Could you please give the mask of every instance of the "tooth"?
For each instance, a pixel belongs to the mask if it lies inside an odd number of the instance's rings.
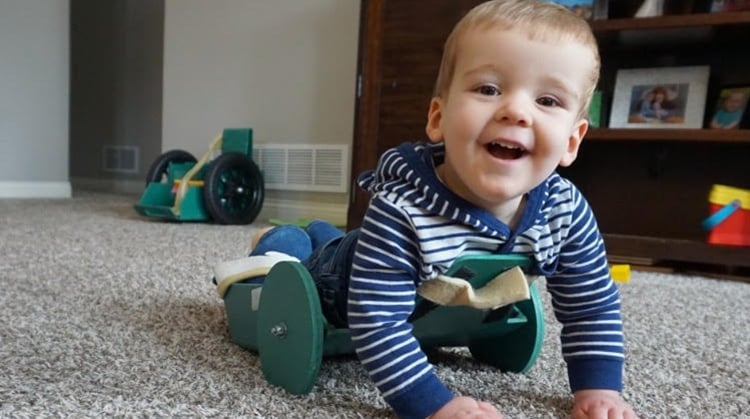
[[[510,144],[506,144],[496,141],[492,141],[490,145],[497,146],[513,150],[523,150],[523,148],[519,146],[517,146]]]

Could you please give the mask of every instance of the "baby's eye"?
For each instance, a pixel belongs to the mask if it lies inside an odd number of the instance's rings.
[[[499,90],[496,86],[490,85],[481,85],[475,89],[476,92],[482,95],[491,96],[496,96],[500,95],[500,91]]]
[[[556,99],[552,97],[546,96],[538,99],[537,98],[537,103],[538,103],[543,106],[548,107],[554,107],[561,106],[561,103]]]

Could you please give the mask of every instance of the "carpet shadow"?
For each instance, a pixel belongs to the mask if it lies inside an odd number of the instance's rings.
[[[524,400],[535,406],[535,410],[542,411],[555,417],[569,417],[571,411],[573,406],[573,400],[572,396],[568,397],[557,395],[552,395],[544,394],[527,390],[519,390],[513,392],[512,397]]]
[[[256,389],[252,391],[271,392],[281,398],[290,402],[303,405],[314,400],[316,404],[328,400],[335,400],[337,412],[367,417],[396,418],[390,408],[386,405],[354,354],[348,354],[324,357],[314,387],[309,395],[294,396],[266,382],[262,373],[259,356],[256,352],[241,347],[232,341],[223,304],[201,299],[175,299],[161,298],[131,309],[141,313],[131,320],[130,326],[153,337],[159,350],[168,352],[172,358],[197,375],[211,374],[224,376],[224,385],[234,389]],[[487,365],[475,361],[464,347],[428,350],[428,359],[434,364],[470,373],[474,370],[486,369]],[[529,401],[538,411],[553,412],[563,417],[570,412],[570,400],[554,395],[549,395],[521,389],[508,389],[517,398]]]
[[[503,387],[511,399],[507,402],[512,403],[516,400],[523,400],[528,406],[514,406],[519,410],[525,411],[525,407],[535,411],[553,415],[553,417],[568,417],[572,408],[572,396],[557,394],[550,394],[540,388],[539,391],[516,387],[510,381],[505,384],[495,384]],[[518,374],[514,373],[505,373],[473,358],[467,347],[453,347],[451,348],[433,348],[426,351],[429,361],[435,365],[444,367],[453,370],[471,373],[472,371],[481,372],[490,369],[494,370],[499,374]]]

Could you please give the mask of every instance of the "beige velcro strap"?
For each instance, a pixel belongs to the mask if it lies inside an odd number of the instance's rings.
[[[493,309],[530,298],[529,282],[520,267],[516,266],[503,272],[491,280],[480,289],[474,289],[470,283],[464,279],[440,275],[434,279],[423,282],[417,290],[417,294],[428,300],[440,305],[453,306],[457,305],[474,307],[480,309]]]
[[[263,255],[251,256],[233,260],[221,262],[214,266],[214,277],[217,284],[217,291],[222,298],[231,284],[236,282],[250,278],[267,275],[271,268],[278,262],[287,261],[300,262],[297,258],[283,253],[270,251]]]

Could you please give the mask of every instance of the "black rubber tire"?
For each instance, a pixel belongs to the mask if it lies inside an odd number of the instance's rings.
[[[168,167],[170,163],[181,163],[190,162],[194,163],[198,161],[192,154],[184,150],[176,149],[163,153],[153,162],[148,171],[146,177],[146,185],[152,182],[160,183],[163,179],[163,176],[166,175]]]
[[[203,199],[206,209],[215,222],[222,224],[248,224],[253,222],[261,211],[265,193],[264,181],[260,170],[254,161],[243,153],[229,152],[219,156],[211,162],[204,177]]]

